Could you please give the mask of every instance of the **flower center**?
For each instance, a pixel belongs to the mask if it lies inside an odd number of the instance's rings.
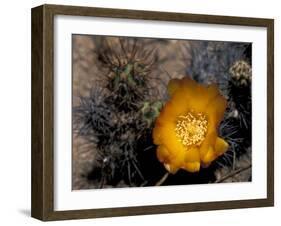
[[[176,123],[176,127],[175,129],[176,135],[183,145],[187,147],[187,146],[194,145],[200,145],[204,139],[207,131],[207,126],[208,122],[205,115],[201,113],[194,113],[192,110],[185,115],[178,116]]]

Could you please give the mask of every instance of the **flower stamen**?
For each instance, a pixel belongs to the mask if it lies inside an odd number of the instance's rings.
[[[183,145],[187,147],[193,145],[200,145],[204,139],[207,131],[207,128],[208,122],[205,115],[201,113],[196,113],[192,111],[191,111],[184,115],[178,116],[176,123],[175,131],[177,137]]]

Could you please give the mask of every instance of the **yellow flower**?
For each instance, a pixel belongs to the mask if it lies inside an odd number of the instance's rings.
[[[168,85],[168,90],[171,97],[169,101],[164,106],[156,120],[155,126],[153,130],[153,138],[154,144],[158,145],[157,150],[157,157],[159,161],[163,163],[166,169],[171,173],[176,173],[180,168],[190,172],[198,172],[201,166],[206,167],[219,156],[226,152],[228,148],[228,143],[218,136],[218,127],[223,117],[227,103],[225,98],[219,92],[217,85],[203,86],[188,78],[182,79],[172,79]]]

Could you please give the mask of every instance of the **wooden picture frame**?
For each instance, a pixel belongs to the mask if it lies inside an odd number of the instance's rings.
[[[43,5],[32,9],[32,123],[32,191],[31,213],[32,217],[45,221],[58,220],[90,218],[153,214],[158,214],[179,212],[242,208],[274,206],[274,19],[248,18],[224,16],[218,16],[175,13],[143,11],[84,7],[52,5]],[[54,211],[54,141],[53,137],[54,131],[54,31],[54,15],[62,15],[135,19],[146,20],[197,23],[224,25],[233,25],[263,27],[267,29],[267,161],[267,198],[229,201],[206,202],[190,203],[183,203],[164,205],[142,206],[115,208],[83,209],[60,211]]]

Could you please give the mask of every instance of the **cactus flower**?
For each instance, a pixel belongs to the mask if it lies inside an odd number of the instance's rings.
[[[227,103],[226,99],[220,94],[217,85],[213,84],[208,86],[204,86],[186,77],[182,79],[173,79],[169,82],[168,87],[170,98],[164,106],[156,120],[153,132],[153,138],[154,144],[158,145],[157,150],[157,157],[159,161],[163,163],[166,169],[171,173],[176,173],[179,169],[183,169],[189,172],[198,172],[201,166],[206,167],[219,156],[225,153],[228,148],[228,143],[223,139],[218,136],[218,129],[220,122],[223,118]]]

